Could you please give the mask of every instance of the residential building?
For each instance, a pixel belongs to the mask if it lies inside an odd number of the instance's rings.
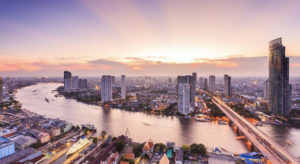
[[[209,78],[209,86],[208,87],[209,91],[214,92],[215,92],[215,76],[214,75],[210,75]]]
[[[190,112],[190,85],[187,83],[181,83],[179,84],[178,85],[178,112],[179,112],[186,115],[187,114]]]
[[[175,164],[183,164],[183,148],[181,147],[176,147],[174,148],[175,156]]]
[[[232,92],[231,94],[231,76],[227,75],[224,75],[224,92],[225,96],[231,96]]]
[[[87,79],[79,79],[79,89],[86,89],[88,87],[87,84]]]
[[[4,137],[0,137],[0,159],[15,153],[15,143]]]
[[[0,103],[3,103],[3,97],[4,93],[3,92],[3,80],[0,76]]]
[[[107,75],[103,75],[101,81],[101,101],[104,102],[112,101],[112,90],[113,80],[113,76]]]
[[[189,97],[190,106],[193,107],[195,106],[195,99],[196,85],[195,87],[196,83],[196,79],[195,79],[197,75],[194,72],[193,76],[189,75],[183,76],[178,76],[177,79],[177,89],[179,84],[189,84],[189,89],[190,87],[189,94],[190,94]]]
[[[72,75],[71,72],[67,71],[64,71],[64,90],[67,91],[71,89],[71,79]]]
[[[77,90],[79,87],[79,80],[78,76],[72,76],[71,79],[71,89],[73,90]]]
[[[125,75],[122,75],[121,78],[121,99],[126,99],[126,88]]]
[[[282,40],[283,39],[279,38],[273,40],[269,42],[269,104],[271,112],[275,114],[284,115],[288,115],[290,109],[291,101],[291,86],[289,83],[289,58],[285,56],[285,48],[282,44]]]
[[[200,89],[204,90],[205,86],[205,78],[201,77],[199,79],[199,85]]]

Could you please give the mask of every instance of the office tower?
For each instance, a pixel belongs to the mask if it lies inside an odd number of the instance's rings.
[[[204,78],[204,88],[202,89],[207,90],[208,90],[208,85],[207,78]]]
[[[228,75],[224,75],[224,94],[227,96],[231,96],[231,77]]]
[[[121,78],[121,99],[126,99],[126,88],[125,75],[122,75]]]
[[[87,87],[87,79],[79,79],[79,89],[86,89]]]
[[[177,81],[177,89],[179,84],[183,84],[184,83],[189,84],[190,92],[189,90],[190,96],[189,96],[190,98],[190,102],[192,107],[196,106],[195,105],[195,87],[196,83],[195,76],[188,75],[184,76],[178,76]]]
[[[71,79],[72,75],[71,72],[67,71],[64,71],[64,90],[66,90],[66,91],[71,89]]]
[[[113,76],[107,75],[103,75],[101,81],[101,101],[103,102],[112,101],[112,88],[113,80]]]
[[[181,83],[179,84],[178,85],[178,112],[179,112],[186,115],[187,114],[190,112],[190,87],[188,83]]]
[[[197,84],[197,73],[195,72],[193,72],[192,75],[195,80],[195,88]]]
[[[269,101],[270,111],[275,114],[284,115],[288,115],[290,108],[291,90],[291,86],[289,83],[289,60],[290,59],[285,56],[285,48],[282,44],[282,40],[283,39],[279,38],[269,42]]]
[[[200,77],[199,80],[200,89],[204,90],[205,86],[205,79],[202,77]]]
[[[267,81],[264,81],[264,95],[263,95],[265,100],[268,100],[269,98],[269,80],[265,80]]]
[[[210,75],[209,78],[209,88],[208,86],[209,90],[209,91],[214,92],[215,92],[215,76],[214,75]]]
[[[3,80],[1,76],[0,79],[0,103],[3,103]]]
[[[71,79],[71,89],[74,90],[78,89],[79,87],[79,80],[78,76],[72,76]]]

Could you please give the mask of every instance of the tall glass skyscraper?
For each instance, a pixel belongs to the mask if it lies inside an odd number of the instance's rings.
[[[285,48],[282,44],[282,40],[283,39],[279,38],[269,42],[269,104],[271,112],[275,114],[284,115],[288,115],[290,108],[291,90],[291,86],[289,83],[289,60],[290,59],[285,56]]]

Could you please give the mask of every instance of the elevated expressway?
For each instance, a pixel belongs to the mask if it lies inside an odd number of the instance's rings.
[[[299,159],[295,157],[282,147],[274,141],[267,135],[253,125],[238,114],[220,99],[207,93],[212,98],[212,102],[216,104],[226,115],[237,127],[256,147],[259,150],[274,164],[296,164],[300,163]]]

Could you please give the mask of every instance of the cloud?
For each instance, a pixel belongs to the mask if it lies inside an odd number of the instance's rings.
[[[45,61],[36,62],[34,61],[22,61],[11,57],[7,59],[1,58],[0,54],[0,58],[3,63],[0,67],[0,71],[1,75],[14,76],[62,76],[62,72],[65,70],[70,70],[75,74],[81,76],[99,76],[103,74],[109,74],[116,75],[125,74],[130,76],[151,75],[155,75],[174,76],[188,74],[192,72],[197,72],[201,76],[207,76],[211,74],[222,76],[225,74],[229,74],[233,76],[268,76],[268,57],[265,56],[261,57],[238,57],[219,59],[207,59],[203,58],[199,59],[195,59],[193,63],[171,63],[147,60],[147,58],[130,57],[118,60],[109,58],[110,59],[98,59],[80,63],[78,62],[68,62],[62,61],[62,63],[53,63]],[[298,69],[300,66],[300,57],[290,57],[290,76],[300,76]]]

